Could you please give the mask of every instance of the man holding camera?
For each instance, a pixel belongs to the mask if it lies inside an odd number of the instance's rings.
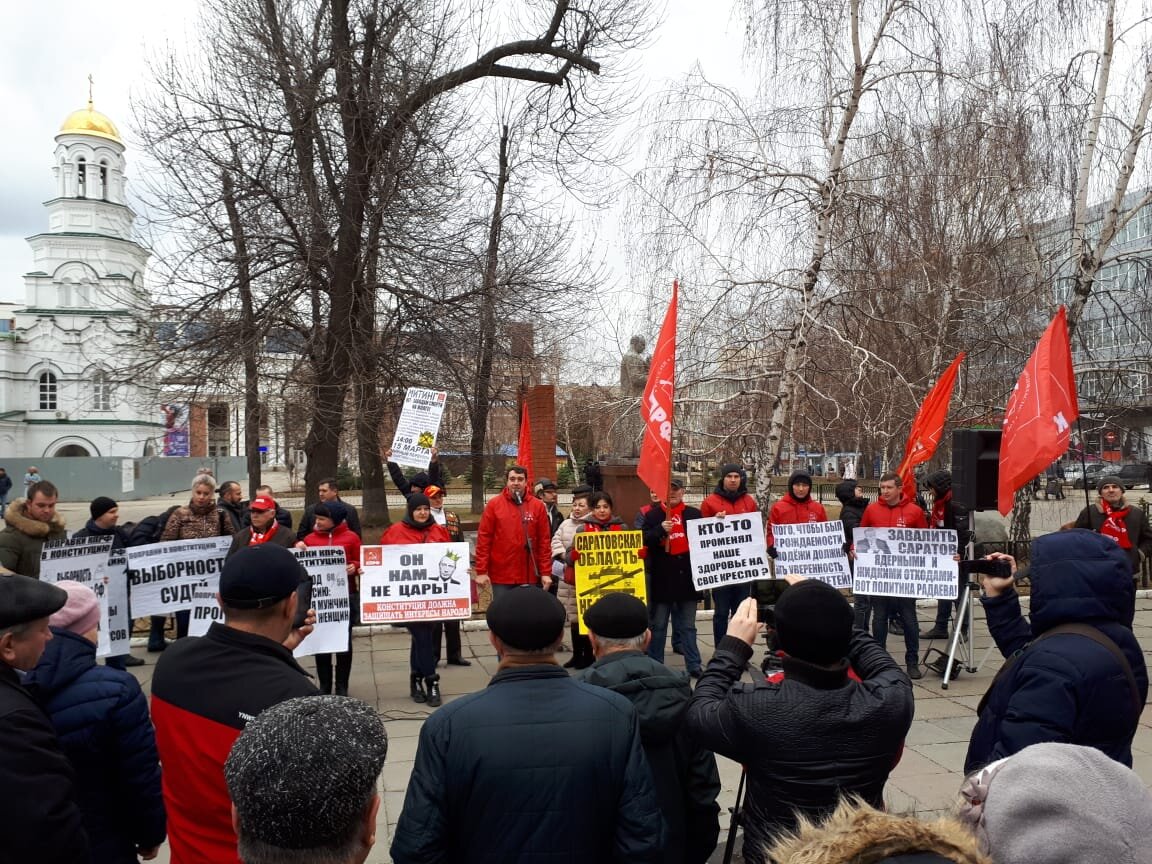
[[[1147,697],[1148,679],[1143,652],[1132,631],[1136,596],[1128,559],[1116,541],[1087,530],[1069,530],[1039,537],[1032,543],[1030,622],[1023,617],[1014,584],[1015,560],[998,552],[988,557],[1008,563],[1010,573],[982,577],[982,600],[990,632],[1006,660],[980,703],[965,763],[965,774],[1043,741],[1093,746],[1124,765],[1132,766],[1131,744]]]

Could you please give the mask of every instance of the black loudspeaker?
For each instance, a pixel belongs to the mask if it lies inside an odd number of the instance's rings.
[[[952,432],[952,480],[953,500],[971,510],[998,510],[998,482],[1000,449],[1002,430],[972,429],[959,429]]]

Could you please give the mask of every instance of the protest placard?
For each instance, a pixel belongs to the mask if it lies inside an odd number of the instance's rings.
[[[573,548],[579,553],[575,562],[575,586],[577,602],[579,633],[588,634],[583,617],[586,610],[602,596],[609,593],[628,593],[646,602],[646,584],[643,563],[637,553],[643,545],[643,534],[638,531],[581,531],[575,534]]]
[[[852,532],[856,556],[853,589],[858,594],[925,599],[957,600],[959,591],[958,564],[954,559],[957,546],[957,536],[955,530],[892,528],[858,528]]]
[[[195,606],[194,587],[202,583],[210,585],[217,581],[232,537],[218,537],[170,541],[128,548],[126,552],[132,608],[134,616],[165,615]]]
[[[694,581],[698,591],[743,583],[771,576],[768,560],[762,514],[752,512],[721,517],[710,517],[687,521],[686,528]]]
[[[362,623],[397,623],[469,618],[471,614],[471,594],[469,568],[469,545],[465,542],[367,546],[362,547],[360,604]]]
[[[777,555],[775,569],[778,578],[788,575],[802,576],[825,582],[837,589],[852,588],[852,575],[847,557],[843,548],[845,540],[842,521],[834,521],[787,524],[773,524],[772,529]]]
[[[97,656],[128,653],[130,646],[130,631],[131,621],[127,599],[127,588],[122,551],[118,550],[115,565],[110,561],[112,536],[92,536],[45,542],[41,555],[41,580],[53,583],[64,580],[76,581],[91,588],[100,602],[100,615],[98,630]]]
[[[205,636],[213,622],[224,622],[224,613],[218,602],[217,598],[219,579],[218,575],[191,587],[193,599],[188,632],[188,636]]]
[[[414,387],[409,387],[406,392],[401,414],[398,420],[391,448],[392,452],[391,460],[401,465],[427,469],[431,461],[431,452],[441,423],[447,396],[447,392]]]
[[[293,551],[313,579],[312,596],[312,607],[316,612],[317,619],[314,629],[293,652],[297,658],[317,654],[337,653],[347,651],[348,647],[351,610],[345,551],[341,546],[328,547],[313,547]]]

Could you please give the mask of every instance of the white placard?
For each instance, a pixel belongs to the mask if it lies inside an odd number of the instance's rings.
[[[348,651],[349,629],[351,614],[349,587],[344,547],[334,546],[292,550],[313,579],[312,598],[312,608],[316,610],[317,619],[314,629],[293,652],[296,658],[317,654],[338,653]]]
[[[407,389],[402,409],[393,438],[391,460],[399,464],[426,470],[431,462],[431,449],[434,445],[442,419],[447,396],[447,392],[421,388],[412,387]]]
[[[852,534],[856,556],[853,587],[855,593],[867,595],[946,600],[956,600],[959,592],[958,562],[954,560],[957,547],[957,533],[953,530],[857,527]]]
[[[130,617],[127,604],[127,590],[123,567],[122,553],[118,552],[119,568],[109,568],[109,561],[113,540],[111,536],[106,535],[51,541],[46,541],[42,549],[40,577],[42,581],[54,583],[65,580],[76,581],[91,588],[100,602],[100,616],[98,626],[97,657],[108,656],[113,650],[117,654],[127,653],[130,646]]]
[[[695,585],[698,590],[722,587],[770,577],[762,513],[756,512],[737,514],[720,517],[708,517],[691,520],[685,524]]]
[[[130,653],[131,641],[132,615],[128,590],[127,563],[124,548],[111,551],[105,566],[105,581],[107,590],[101,600],[107,607],[108,634],[107,656],[120,656]],[[102,640],[106,632],[102,630],[100,635]],[[98,656],[106,656],[101,653],[98,647]]]
[[[217,598],[219,579],[218,575],[208,581],[193,586],[193,603],[190,616],[188,636],[200,637],[206,635],[212,623],[225,621],[223,611],[218,602]]]
[[[128,577],[134,616],[165,615],[184,609],[192,609],[196,604],[194,587],[203,583],[207,585],[217,581],[228,549],[232,541],[230,536],[170,541],[127,548]]]
[[[777,579],[787,575],[795,575],[822,581],[838,589],[852,588],[853,581],[848,559],[843,550],[844,540],[843,523],[839,520],[834,521],[787,524],[773,524],[772,528],[775,548],[778,554],[775,565]]]
[[[371,546],[362,547],[360,607],[362,623],[377,623],[465,619],[471,616],[471,597],[468,544],[462,542]]]
[[[121,492],[125,493],[134,491],[134,484],[135,474],[134,461],[131,459],[123,459],[121,462]]]

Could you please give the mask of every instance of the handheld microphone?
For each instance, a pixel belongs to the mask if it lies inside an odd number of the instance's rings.
[[[523,497],[521,493],[517,491],[518,492],[514,492],[514,499],[516,504],[521,505],[523,502]]]

